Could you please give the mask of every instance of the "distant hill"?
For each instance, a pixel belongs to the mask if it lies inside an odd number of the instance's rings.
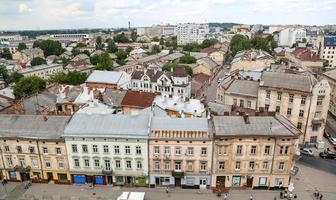
[[[237,23],[222,23],[212,22],[214,23],[209,23],[209,26],[210,28],[215,27],[220,27],[224,29],[230,29],[234,26],[237,25],[241,25]]]

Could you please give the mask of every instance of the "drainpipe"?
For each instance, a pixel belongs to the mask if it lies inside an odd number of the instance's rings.
[[[39,140],[36,141],[37,147],[38,155],[41,167],[42,180],[43,178],[44,180],[43,166],[42,160],[41,156],[42,156],[40,152],[39,144]]]

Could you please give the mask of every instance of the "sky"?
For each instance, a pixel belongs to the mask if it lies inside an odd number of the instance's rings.
[[[296,24],[315,25],[336,24],[336,0],[0,0],[0,30],[32,30],[55,29],[98,28],[126,27],[129,20],[132,27],[145,26],[149,26],[155,24],[174,24],[184,22],[197,22],[201,23],[214,22],[232,22],[248,24]]]

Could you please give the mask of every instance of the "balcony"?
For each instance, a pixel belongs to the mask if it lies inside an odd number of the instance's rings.
[[[107,170],[109,169],[103,169],[102,172],[103,175],[112,175],[112,169]]]
[[[322,118],[314,118],[312,121],[313,126],[315,124],[316,125],[320,125],[326,121]]]
[[[30,166],[25,167],[23,166],[16,165],[14,168],[15,171],[22,172],[28,172],[32,169],[31,168]]]

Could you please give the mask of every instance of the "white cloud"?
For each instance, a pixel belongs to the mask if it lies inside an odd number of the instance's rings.
[[[18,12],[21,13],[28,13],[32,11],[32,10],[27,4],[23,3],[19,4],[18,8]]]

